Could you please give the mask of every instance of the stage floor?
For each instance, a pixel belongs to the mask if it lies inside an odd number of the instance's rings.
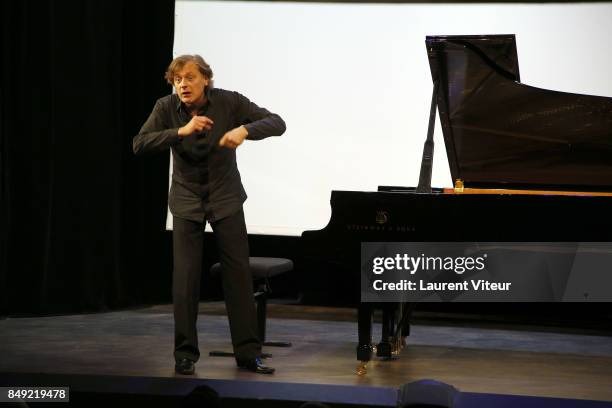
[[[406,347],[397,361],[372,361],[368,366],[368,374],[362,377],[355,375],[357,334],[354,310],[290,305],[269,305],[268,340],[291,341],[293,348],[265,348],[274,355],[267,363],[278,370],[273,376],[256,375],[236,368],[233,358],[208,357],[209,350],[230,350],[229,330],[222,302],[201,303],[198,327],[202,356],[196,366],[196,375],[191,378],[312,384],[326,384],[394,388],[411,381],[428,378],[448,383],[465,392],[504,394],[612,401],[612,337],[597,335],[571,334],[546,331],[430,325],[414,325]],[[44,374],[188,378],[175,374],[172,351],[173,329],[171,304],[140,309],[97,314],[0,319],[0,373],[35,373]],[[375,325],[375,342],[380,335],[380,325]]]

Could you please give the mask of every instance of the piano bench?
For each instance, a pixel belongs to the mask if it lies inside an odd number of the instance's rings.
[[[257,290],[254,294],[254,299],[257,306],[257,322],[258,336],[263,346],[282,347],[291,347],[291,343],[287,342],[273,341],[265,341],[266,333],[267,300],[269,295],[272,291],[268,280],[273,277],[293,270],[293,263],[290,259],[265,257],[249,257],[249,264],[253,279],[257,286]],[[222,268],[220,263],[215,263],[210,270],[211,276],[221,277]],[[233,356],[233,353],[214,351],[210,351],[209,356]],[[264,352],[263,357],[270,357],[270,354]]]

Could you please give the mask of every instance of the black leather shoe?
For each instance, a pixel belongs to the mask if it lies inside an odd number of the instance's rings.
[[[194,374],[195,369],[193,361],[185,358],[184,358],[177,362],[176,361],[175,370],[176,372],[183,375],[190,375]]]
[[[237,361],[238,367],[243,368],[255,373],[262,374],[273,374],[275,371],[275,369],[264,365],[260,358],[252,358],[254,359],[241,360]]]

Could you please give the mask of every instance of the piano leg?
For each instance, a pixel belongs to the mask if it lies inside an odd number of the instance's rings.
[[[358,334],[357,359],[359,362],[356,371],[357,375],[365,375],[367,372],[366,364],[371,360],[373,352],[372,341],[373,303],[366,303],[362,302],[359,306],[358,311]]]
[[[398,323],[398,326],[396,330],[397,336],[397,352],[399,353],[406,345],[406,337],[410,335],[410,328],[412,313],[414,309],[415,303],[404,302],[400,304],[401,311],[400,314],[401,317]]]
[[[382,306],[382,334],[380,343],[376,346],[376,355],[385,359],[392,359],[397,347],[396,348],[395,334],[396,321],[398,310],[398,305],[395,303],[384,303]]]
[[[412,311],[415,303],[402,302],[404,303],[386,303],[382,305],[383,314],[382,333],[381,341],[377,347],[377,356],[389,360],[397,357],[406,344],[406,338],[410,333],[410,323]]]
[[[376,355],[390,360],[394,355],[398,355],[405,344],[405,337],[410,334],[410,323],[412,311],[414,307],[414,303],[409,303],[385,303],[382,305],[383,313],[382,336],[381,341],[376,348]],[[358,335],[357,358],[359,361],[356,372],[358,376],[367,374],[367,363],[371,360],[375,349],[372,345],[372,337],[373,311],[378,304],[364,302],[359,304],[358,313]]]

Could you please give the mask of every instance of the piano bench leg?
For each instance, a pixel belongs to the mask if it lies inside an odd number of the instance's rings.
[[[273,341],[266,341],[262,343],[263,346],[274,347],[291,347],[292,345],[292,343],[291,342]]]

